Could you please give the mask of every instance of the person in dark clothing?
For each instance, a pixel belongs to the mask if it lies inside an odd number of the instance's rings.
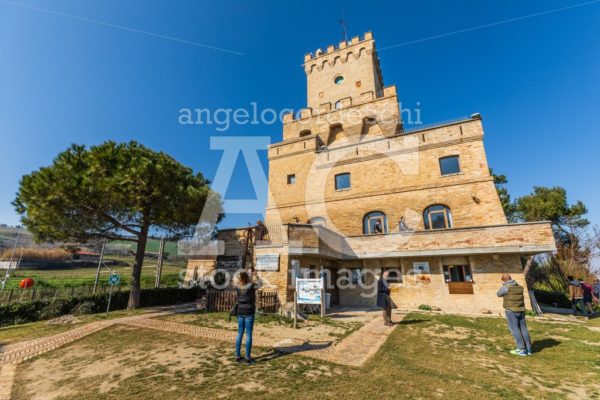
[[[377,306],[382,308],[383,311],[384,323],[387,326],[392,326],[391,316],[392,302],[391,302],[389,285],[387,279],[390,271],[384,271],[380,278],[378,282],[377,293]]]
[[[247,272],[243,271],[239,275],[239,284],[236,289],[237,295],[237,308],[238,332],[235,345],[236,357],[236,362],[244,362],[249,365],[255,363],[251,356],[253,328],[255,318],[256,302],[256,290],[260,287],[260,283],[253,283]],[[241,355],[241,346],[244,333],[246,334],[245,359]]]
[[[375,234],[376,233],[383,233],[383,228],[380,220],[377,220],[375,223],[373,229]]]
[[[588,317],[590,317],[594,315],[594,311],[592,305],[594,298],[593,289],[592,285],[591,285],[586,282],[582,280],[580,283],[583,293],[583,301],[584,307],[588,313]]]
[[[579,280],[574,278],[573,276],[567,276],[568,283],[568,287],[569,297],[571,301],[572,305],[572,310],[574,317],[577,313],[577,308],[579,307],[582,313],[586,314],[584,303],[584,294],[583,289]]]
[[[502,274],[503,285],[497,292],[497,297],[503,297],[503,304],[509,328],[517,344],[517,349],[511,351],[511,354],[522,356],[532,355],[532,348],[531,341],[525,319],[525,311],[524,288],[511,278],[510,274]]]

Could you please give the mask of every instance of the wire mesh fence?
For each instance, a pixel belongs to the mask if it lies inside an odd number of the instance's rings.
[[[94,294],[94,286],[79,286],[56,288],[58,287],[36,287],[24,289],[6,289],[0,292],[0,304],[11,304],[24,302],[60,299],[67,299],[77,297],[89,296],[95,294],[100,294],[107,293],[110,289],[110,285],[98,285]],[[113,291],[127,290],[129,288],[123,285],[113,287]]]

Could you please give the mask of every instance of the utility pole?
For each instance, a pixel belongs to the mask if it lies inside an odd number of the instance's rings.
[[[105,249],[106,242],[106,238],[103,242],[100,256],[97,269],[95,280],[93,291],[93,294],[97,293],[96,292],[99,281],[99,277],[101,268],[103,261],[103,257]]]
[[[18,260],[16,268],[19,268],[20,267],[20,263],[21,263],[24,250],[24,247],[21,247],[21,251],[20,253],[19,260]]]
[[[165,241],[164,236],[160,241],[159,247],[159,251],[157,263],[157,268],[155,282],[155,287],[158,288],[160,287],[162,271],[163,258]]]
[[[4,280],[3,280],[1,285],[1,289],[4,290],[5,286],[10,274],[11,267],[19,240],[21,235],[22,227],[23,226],[20,226],[18,232],[17,237],[14,244],[9,262],[5,275]]]

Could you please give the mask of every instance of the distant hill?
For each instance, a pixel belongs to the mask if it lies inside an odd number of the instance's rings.
[[[0,226],[0,252],[5,249],[11,249],[14,245],[18,235],[19,229],[14,227],[4,227]],[[112,240],[107,243],[107,252],[125,252],[130,253],[136,251],[136,243],[122,240]],[[56,247],[56,245],[48,244],[36,244],[33,240],[32,234],[23,228],[21,233],[17,247]],[[146,247],[146,252],[154,253],[158,253],[160,240],[153,238],[149,238]],[[165,243],[165,252],[169,256],[177,256],[177,242],[173,241],[169,241]],[[84,247],[94,251],[100,251],[100,244],[88,244]]]

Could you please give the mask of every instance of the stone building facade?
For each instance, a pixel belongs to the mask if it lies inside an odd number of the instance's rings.
[[[396,86],[385,86],[372,33],[305,55],[303,66],[307,79],[307,107],[284,117],[282,141],[269,146],[269,192],[264,221],[269,233],[253,243],[253,264],[265,281],[278,291],[281,303],[293,300],[295,277],[304,275],[321,276],[327,281],[328,300],[332,306],[375,306],[375,282],[384,269],[392,270],[392,299],[399,308],[415,308],[422,304],[453,312],[501,312],[501,302],[494,294],[501,283],[500,274],[507,272],[524,285],[521,257],[556,250],[549,223],[508,224],[489,170],[483,143],[483,125],[479,114],[441,124],[405,129],[399,108]]]

